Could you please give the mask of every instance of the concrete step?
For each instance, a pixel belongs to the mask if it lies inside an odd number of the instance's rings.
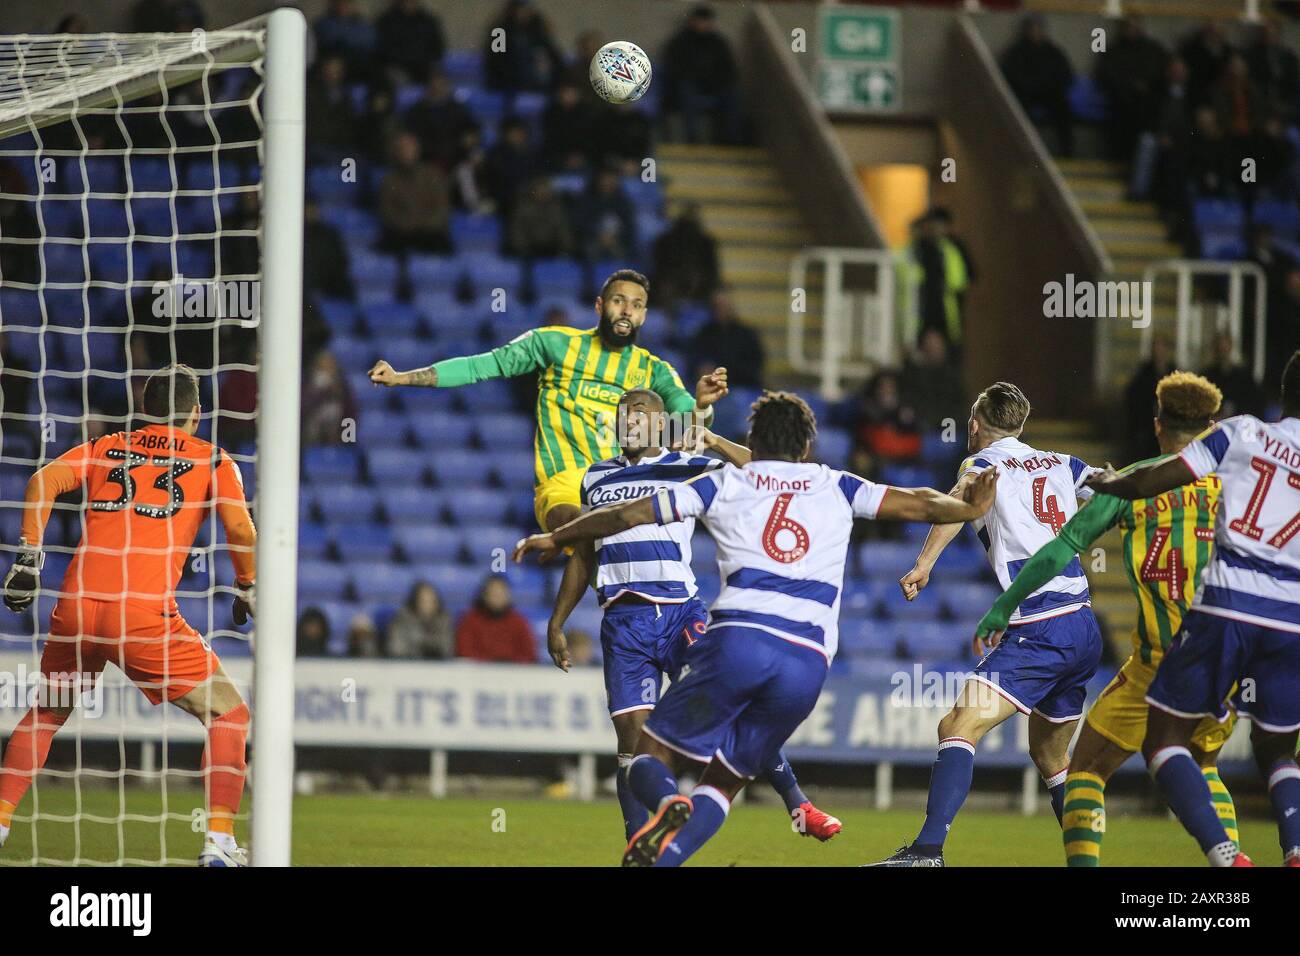
[[[764,205],[764,204],[787,209],[791,201],[789,194],[783,187],[777,185],[738,183],[731,181],[700,181],[667,182],[665,186],[665,197],[670,202],[692,201],[699,202],[719,202]]]
[[[1079,198],[1079,204],[1084,213],[1090,217],[1099,217],[1112,216],[1126,218],[1140,217],[1158,219],[1158,208],[1152,203],[1123,200],[1087,199]]]
[[[1125,164],[1116,161],[1092,158],[1058,158],[1056,162],[1063,175],[1070,177],[1081,177],[1124,178],[1128,172]]]
[[[1151,261],[1180,257],[1182,249],[1178,244],[1170,242],[1162,238],[1153,239],[1147,238],[1122,238],[1104,241],[1107,252],[1111,254],[1113,261],[1141,258]]]
[[[757,164],[770,165],[770,159],[762,147],[741,147],[679,143],[659,143],[656,148],[656,155],[659,159],[686,162],[705,162],[725,164]]]

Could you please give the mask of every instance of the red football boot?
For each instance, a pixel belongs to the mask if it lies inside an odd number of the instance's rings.
[[[812,836],[821,842],[825,842],[829,840],[842,830],[842,824],[840,820],[815,807],[811,802],[805,801],[791,816],[797,820],[802,817],[803,825],[798,831],[804,836]]]

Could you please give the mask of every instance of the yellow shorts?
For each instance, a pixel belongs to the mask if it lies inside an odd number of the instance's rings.
[[[554,506],[568,504],[576,508],[580,507],[580,488],[582,478],[586,471],[585,467],[564,470],[545,480],[535,488],[535,515],[540,529],[546,530],[545,517]]]
[[[1127,660],[1101,694],[1086,716],[1087,725],[1103,737],[1128,751],[1140,751],[1146,733],[1149,704],[1144,700],[1159,663],[1159,656],[1150,663],[1143,662],[1136,652]],[[1229,711],[1229,718],[1222,724],[1212,718],[1204,718],[1196,726],[1192,742],[1204,752],[1214,752],[1221,748],[1231,735],[1237,719],[1235,712]]]

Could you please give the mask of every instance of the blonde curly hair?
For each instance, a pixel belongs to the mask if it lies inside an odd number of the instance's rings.
[[[1156,386],[1157,416],[1164,427],[1180,433],[1198,433],[1208,428],[1219,411],[1223,397],[1221,390],[1204,376],[1185,371],[1175,371],[1163,377]]]

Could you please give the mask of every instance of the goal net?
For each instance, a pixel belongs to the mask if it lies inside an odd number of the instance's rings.
[[[237,833],[259,864],[287,865],[292,752],[292,683],[298,463],[304,26],[298,11],[284,10],[226,29],[179,34],[0,35],[0,542],[2,574],[18,552],[27,481],[34,471],[80,443],[140,425],[142,387],[150,372],[179,362],[198,375],[203,413],[197,435],[226,450],[239,468],[259,531],[257,624],[237,628],[230,613],[236,578],[221,525],[210,508],[188,555],[176,598],[181,614],[216,650],[253,712],[250,759],[256,743],[257,788],[251,759]],[[200,768],[206,728],[171,704],[154,708],[117,668],[108,666],[96,687],[81,694],[26,796],[16,808],[0,864],[194,864],[204,838],[206,770]],[[0,608],[0,734],[6,739],[37,697],[39,665],[53,607],[78,585],[63,578],[85,528],[86,501],[81,490],[57,500],[45,533],[41,590],[25,614]],[[123,494],[154,485],[155,469],[126,478]],[[254,630],[270,636],[253,652]]]

